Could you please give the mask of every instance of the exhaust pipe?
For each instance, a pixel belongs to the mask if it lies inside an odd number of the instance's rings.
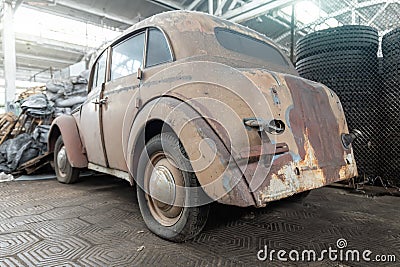
[[[361,137],[362,137],[362,132],[356,129],[354,129],[348,134],[342,134],[341,137],[343,146],[347,149],[349,149],[352,143],[357,139]]]

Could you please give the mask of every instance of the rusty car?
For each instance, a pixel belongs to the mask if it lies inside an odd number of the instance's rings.
[[[311,190],[358,175],[351,144],[361,134],[356,131],[349,131],[340,101],[336,94],[324,85],[301,78],[286,55],[267,37],[243,26],[203,13],[184,11],[174,11],[155,15],[136,24],[102,50],[94,61],[90,75],[87,101],[70,114],[59,117],[52,124],[48,142],[49,151],[54,153],[54,164],[57,178],[62,184],[76,182],[82,169],[86,168],[125,179],[136,186],[138,202],[143,219],[149,229],[162,238],[177,242],[185,241],[197,235],[205,225],[209,212],[210,203],[215,202],[242,207],[265,207],[269,202],[288,197],[303,197]]]

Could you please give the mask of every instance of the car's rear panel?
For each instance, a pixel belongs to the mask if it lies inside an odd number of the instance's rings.
[[[261,70],[245,73],[263,92],[264,96],[268,99],[270,108],[275,118],[283,121],[287,127],[283,134],[271,135],[263,139],[264,144],[259,148],[261,156],[260,160],[249,164],[245,170],[245,174],[258,206],[264,206],[267,202],[279,199],[301,192],[321,187],[325,185],[357,176],[357,170],[352,149],[346,149],[342,143],[341,135],[348,132],[345,117],[339,100],[333,92],[324,86],[292,75],[272,74]],[[268,158],[268,151],[269,141],[276,145],[272,157]],[[267,82],[272,75],[279,84],[272,86]]]

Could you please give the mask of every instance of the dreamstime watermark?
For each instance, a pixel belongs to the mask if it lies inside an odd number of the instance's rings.
[[[258,260],[262,261],[301,262],[317,262],[327,260],[333,261],[350,262],[396,262],[396,255],[391,254],[383,255],[374,255],[371,250],[362,250],[364,251],[347,249],[348,244],[346,239],[341,238],[336,241],[336,247],[330,247],[327,249],[320,252],[316,252],[315,250],[305,250],[301,251],[297,250],[269,250],[268,246],[264,246],[264,249],[259,250],[257,254]]]

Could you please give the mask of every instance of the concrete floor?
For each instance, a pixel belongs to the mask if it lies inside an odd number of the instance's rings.
[[[318,252],[329,247],[336,248],[336,241],[340,238],[346,238],[349,249],[371,250],[374,254],[394,254],[397,258],[397,267],[400,261],[400,223],[399,198],[386,196],[374,198],[349,193],[343,190],[331,188],[325,188],[313,191],[302,205],[286,200],[274,203],[263,209],[243,209],[213,204],[207,228],[194,240],[183,244],[176,244],[160,239],[148,231],[140,215],[134,189],[125,182],[108,176],[84,177],[80,183],[73,185],[63,185],[54,180],[9,182],[0,184],[0,266],[254,266],[259,265],[280,266],[284,264],[276,259],[272,262],[260,262],[257,258],[257,252],[266,245],[271,249],[299,250],[312,249]],[[293,262],[284,265],[319,266],[365,266],[366,262],[335,262],[326,260],[317,263]],[[381,265],[396,266],[395,262]]]

